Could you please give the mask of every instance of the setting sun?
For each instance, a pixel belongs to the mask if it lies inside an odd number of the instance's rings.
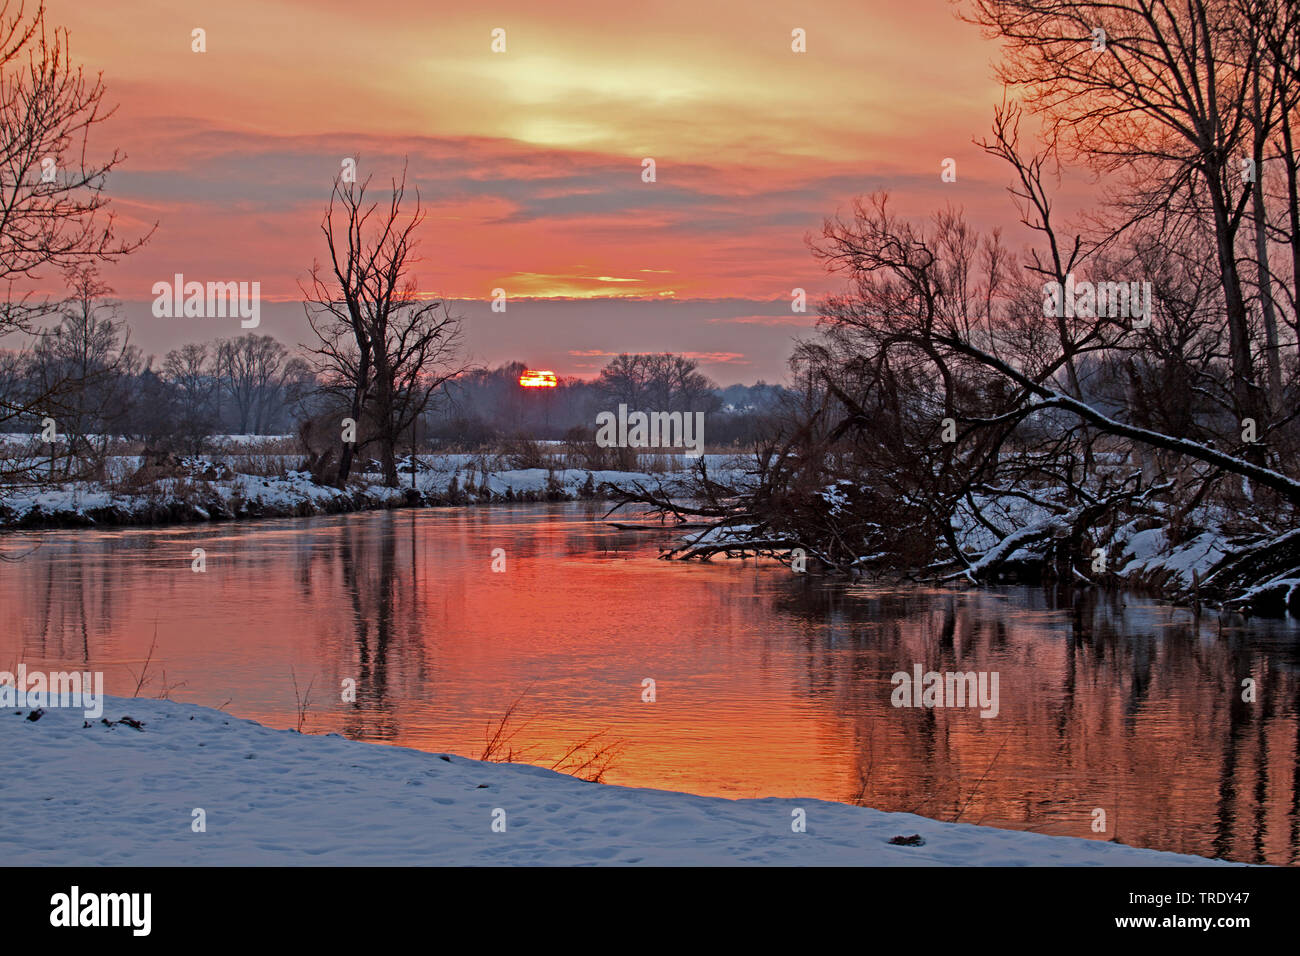
[[[534,370],[528,369],[523,372],[519,379],[520,385],[526,388],[554,388],[558,385],[556,374],[549,370]]]

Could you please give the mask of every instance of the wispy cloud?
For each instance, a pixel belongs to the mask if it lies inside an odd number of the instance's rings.
[[[403,168],[427,215],[416,278],[428,293],[479,303],[505,288],[510,310],[477,318],[484,328],[538,313],[542,301],[594,303],[581,325],[550,312],[552,325],[529,349],[561,359],[617,349],[683,350],[724,368],[750,360],[766,375],[787,355],[790,335],[813,320],[779,315],[781,298],[797,285],[813,298],[838,286],[809,254],[805,238],[856,195],[886,187],[898,197],[899,213],[923,215],[946,203],[964,206],[973,219],[1004,217],[1004,174],[970,144],[986,128],[999,91],[986,64],[996,51],[943,5],[887,0],[866,6],[834,0],[796,9],[776,0],[709,5],[693,0],[661,0],[652,10],[594,0],[503,0],[490,11],[410,0],[200,0],[181,11],[153,0],[77,5],[57,0],[51,14],[71,30],[73,54],[94,72],[102,69],[118,114],[94,132],[94,143],[128,156],[107,186],[127,229],[159,224],[152,242],[106,275],[124,300],[144,299],[154,282],[180,272],[197,280],[258,280],[268,301],[291,301],[313,261],[325,255],[319,223],[343,158],[355,156],[377,199]],[[534,331],[514,325],[496,341],[480,340],[497,355]],[[957,157],[959,181],[941,183],[939,161]],[[208,53],[190,52],[190,29],[207,29]],[[745,302],[735,308],[668,307],[710,299]],[[808,53],[789,50],[793,26],[807,30]],[[507,53],[490,52],[490,30],[507,30]],[[654,327],[631,307],[641,302],[661,308]],[[945,56],[918,63],[915,51],[943,46]],[[641,179],[645,157],[656,162],[656,182]]]

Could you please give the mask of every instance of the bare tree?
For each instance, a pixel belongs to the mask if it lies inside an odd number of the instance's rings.
[[[623,403],[635,409],[673,411],[680,410],[713,411],[719,403],[713,392],[717,385],[698,371],[698,361],[683,356],[665,353],[631,354],[623,353],[612,359],[601,372],[596,382],[597,389],[610,401]]]
[[[250,334],[238,338],[219,342],[216,350],[225,375],[221,381],[235,405],[239,434],[263,433],[283,383],[281,379],[289,356],[285,347],[271,336]]]
[[[693,503],[638,487],[626,495],[625,504],[647,504],[680,517],[711,518],[712,524],[670,553],[679,557],[707,557],[716,553],[790,553],[793,548],[842,573],[869,569],[968,575],[972,580],[992,580],[1033,554],[1062,581],[1091,580],[1088,555],[1120,527],[1161,525],[1175,544],[1206,520],[1192,512],[1206,498],[1244,528],[1212,585],[1222,594],[1243,595],[1256,582],[1289,581],[1300,575],[1300,540],[1294,532],[1300,497],[1293,459],[1267,468],[1234,451],[1242,447],[1229,384],[1233,372],[1218,351],[1219,266],[1211,243],[1129,232],[1132,248],[1117,244],[1091,255],[1139,260],[1157,288],[1161,311],[1146,330],[1102,309],[1068,312],[1059,337],[1044,333],[1041,252],[1021,271],[995,235],[980,237],[949,209],[920,224],[894,215],[884,194],[854,202],[852,217],[828,219],[813,251],[847,286],[821,303],[820,337],[800,344],[792,364],[803,391],[780,436],[757,449],[754,471],[745,483],[728,487],[699,474]],[[1095,445],[1106,453],[1106,467],[1078,469]],[[1079,398],[1066,367],[1075,358]],[[972,546],[972,530],[995,542]],[[1050,245],[1061,245],[1050,225],[1044,226]]]
[[[71,62],[67,30],[47,24],[45,6],[38,3],[33,11],[5,0],[0,5],[0,285],[0,335],[39,333],[39,323],[58,309],[47,301],[22,291],[24,280],[39,279],[43,267],[74,271],[91,264],[114,260],[138,248],[149,235],[131,241],[118,238],[104,188],[108,175],[125,157],[115,151],[106,157],[93,158],[89,142],[91,130],[113,113],[104,103],[105,89],[99,76],[88,77]],[[0,393],[0,424],[40,416],[64,392],[76,383],[47,381],[43,392],[12,386],[28,359],[21,350],[7,353],[4,360],[6,386]]]
[[[411,213],[403,213],[406,170],[393,182],[390,200],[381,214],[379,204],[365,199],[370,180],[359,184],[336,179],[321,227],[329,252],[329,270],[314,262],[308,288],[304,289],[307,317],[319,341],[310,351],[316,356],[316,368],[329,391],[342,398],[348,416],[359,426],[363,419],[370,425],[354,444],[339,439],[343,446],[335,481],[340,484],[348,478],[356,451],[369,442],[377,443],[386,486],[397,487],[396,449],[399,441],[428,406],[436,391],[464,368],[454,366],[462,326],[441,301],[423,297],[414,280],[416,234],[425,217],[417,193]]]
[[[42,397],[42,410],[56,420],[69,448],[64,471],[70,475],[77,460],[101,466],[114,427],[123,421],[128,411],[129,379],[140,370],[140,352],[129,344],[129,332],[118,316],[118,306],[106,298],[113,290],[100,280],[93,265],[69,271],[68,281],[73,293],[60,305],[60,323],[39,335],[32,353],[30,380],[34,394]]]
[[[163,363],[163,371],[166,378],[177,390],[180,409],[187,421],[197,426],[209,427],[216,423],[212,416],[213,395],[218,383],[212,364],[209,346],[205,343],[189,343],[167,353]]]
[[[1006,44],[1006,55],[999,72],[1005,82],[1024,93],[1027,103],[1044,117],[1050,142],[1101,170],[1129,172],[1131,222],[1168,211],[1176,195],[1194,192],[1208,201],[1229,334],[1235,413],[1267,427],[1267,401],[1258,380],[1237,242],[1253,190],[1241,175],[1240,160],[1253,155],[1252,120],[1264,124],[1260,131],[1267,138],[1278,118],[1275,97],[1265,112],[1253,117],[1252,79],[1260,70],[1264,44],[1242,28],[1254,0],[1188,0],[1175,4],[1160,0],[973,0],[972,19]],[[1105,31],[1102,49],[1093,49],[1097,29]],[[1263,446],[1254,446],[1247,454],[1259,461]]]

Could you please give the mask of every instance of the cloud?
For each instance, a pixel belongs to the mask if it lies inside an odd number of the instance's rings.
[[[1004,192],[1007,173],[970,143],[988,124],[1000,91],[987,66],[998,47],[952,16],[948,5],[885,0],[868,5],[839,0],[798,8],[797,25],[807,30],[808,54],[790,52],[790,5],[777,0],[711,5],[692,0],[659,0],[651,10],[599,0],[500,0],[487,19],[481,7],[398,0],[230,0],[202,6],[209,53],[189,52],[189,23],[153,0],[120,0],[114,4],[62,3],[56,19],[71,30],[73,52],[91,73],[102,70],[118,113],[92,131],[92,147],[127,155],[107,184],[124,236],[159,226],[149,244],[104,274],[125,301],[146,301],[153,283],[179,272],[196,280],[257,281],[288,341],[302,341],[301,314],[291,303],[313,262],[326,256],[319,224],[343,158],[355,156],[377,199],[406,165],[409,193],[427,213],[413,275],[423,291],[461,301],[475,320],[468,337],[477,354],[506,360],[513,349],[548,367],[630,351],[691,351],[700,361],[780,377],[794,335],[814,321],[789,314],[789,289],[801,286],[812,299],[842,285],[811,256],[804,239],[860,193],[891,189],[898,214],[922,219],[947,204],[963,207],[975,225],[1009,224],[1008,242],[1018,228]],[[492,313],[482,304],[496,287],[508,290],[508,312]],[[489,32],[499,24],[508,30],[508,53],[492,54]],[[958,182],[941,183],[939,161],[957,158]],[[655,158],[657,182],[641,181],[643,158]],[[178,325],[152,331],[164,343]],[[41,291],[61,294],[55,275]]]
[[[746,358],[745,353],[729,352],[703,352],[687,351],[680,354],[706,364],[734,364],[747,365],[751,364]]]
[[[757,325],[775,327],[783,326],[802,327],[809,327],[816,324],[816,315],[798,314],[789,315],[749,315],[712,318],[704,320],[710,324],[728,324]]]

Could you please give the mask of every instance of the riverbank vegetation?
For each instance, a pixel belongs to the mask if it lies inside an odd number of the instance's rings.
[[[394,462],[401,482],[395,488],[386,483],[381,461],[362,458],[342,485],[319,483],[305,467],[301,446],[295,436],[215,436],[204,455],[155,454],[138,440],[116,439],[104,445],[108,452],[94,478],[56,474],[47,480],[9,485],[0,496],[0,528],[49,528],[159,524],[320,515],[391,508],[614,499],[620,486],[653,484],[683,494],[692,470],[692,459],[669,451],[628,454],[629,449],[602,449],[587,441],[549,442],[515,439],[484,448],[404,454]],[[8,455],[37,454],[38,438],[23,436],[10,439]],[[735,462],[733,455],[709,454],[704,458],[728,475]]]
[[[856,200],[850,214],[827,219],[812,253],[843,285],[821,305],[819,335],[799,344],[791,364],[797,391],[742,484],[700,478],[689,504],[641,487],[623,501],[711,524],[669,552],[674,558],[769,552],[808,570],[983,582],[1048,578],[1066,584],[1139,583],[1180,599],[1272,612],[1300,611],[1300,422],[1300,155],[1294,139],[1300,101],[1300,5],[1291,0],[1194,0],[1186,5],[1077,3],[1060,0],[975,0],[965,15],[1004,43],[1007,98],[995,108],[991,134],[976,144],[1006,168],[1011,208],[1034,242],[1017,251],[998,229],[979,231],[952,207],[921,217],[903,215],[885,192]],[[1098,174],[1096,205],[1067,224],[1057,210],[1059,174],[1067,168]],[[1042,131],[1036,147],[1020,131],[1026,116]]]

